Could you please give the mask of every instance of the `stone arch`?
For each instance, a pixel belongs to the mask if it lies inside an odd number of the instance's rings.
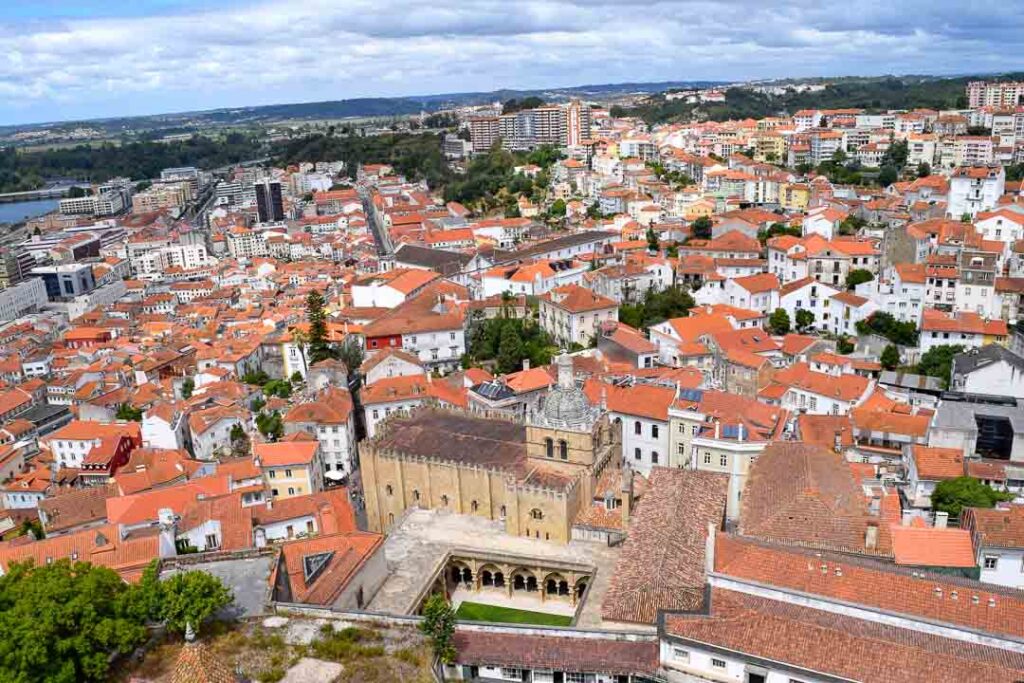
[[[558,572],[550,572],[545,578],[543,583],[544,593],[551,596],[562,594],[563,595],[568,595],[568,583],[563,575]],[[565,593],[560,592],[561,586],[564,586]]]
[[[574,588],[574,592],[577,599],[581,599],[585,596],[589,583],[589,577],[584,576],[578,579],[575,584]]]
[[[481,566],[478,570],[478,574],[481,587],[503,588],[505,584],[505,578],[504,573],[500,567],[492,563],[488,563]]]
[[[554,458],[554,440],[550,437],[545,437],[544,441],[545,447],[545,454],[547,458]]]
[[[512,571],[511,576],[512,586],[514,591],[536,591],[538,586],[536,576],[528,569],[520,567]]]
[[[568,442],[564,439],[559,439],[558,443],[559,447],[559,456],[561,460],[568,460]]]
[[[530,518],[534,520],[543,520],[544,514],[542,510],[538,508],[534,508],[530,510]]]
[[[448,576],[451,582],[456,585],[465,584],[468,586],[472,584],[473,578],[473,573],[468,564],[460,560],[451,560],[448,566]]]

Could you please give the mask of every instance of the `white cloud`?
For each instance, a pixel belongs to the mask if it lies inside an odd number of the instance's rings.
[[[883,2],[760,3],[749,0],[660,1],[540,0],[437,0],[427,3],[392,0],[279,0],[251,5],[147,16],[58,21],[6,22],[0,32],[0,120],[55,119],[182,110],[278,102],[647,80],[731,79],[782,76],[968,71],[1021,68],[1022,7],[994,2],[986,13],[967,14],[961,3]]]

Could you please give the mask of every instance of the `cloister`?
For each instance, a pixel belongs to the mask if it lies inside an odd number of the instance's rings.
[[[448,594],[461,589],[484,595],[490,593],[513,599],[517,596],[530,597],[544,601],[554,600],[574,606],[584,599],[592,573],[592,569],[582,566],[541,566],[523,561],[515,561],[511,558],[475,558],[453,555],[448,558],[444,571],[444,587]]]

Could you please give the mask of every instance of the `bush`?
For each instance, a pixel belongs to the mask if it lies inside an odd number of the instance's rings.
[[[931,496],[932,510],[946,512],[953,518],[959,518],[964,507],[992,508],[997,502],[1013,500],[1013,494],[995,490],[977,479],[965,476],[939,482]]]

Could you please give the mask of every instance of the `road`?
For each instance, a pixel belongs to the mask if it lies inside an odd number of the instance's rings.
[[[368,224],[376,242],[378,257],[394,256],[394,249],[388,231],[376,209],[371,198],[371,188],[367,185],[360,183],[357,187],[368,220]]]

